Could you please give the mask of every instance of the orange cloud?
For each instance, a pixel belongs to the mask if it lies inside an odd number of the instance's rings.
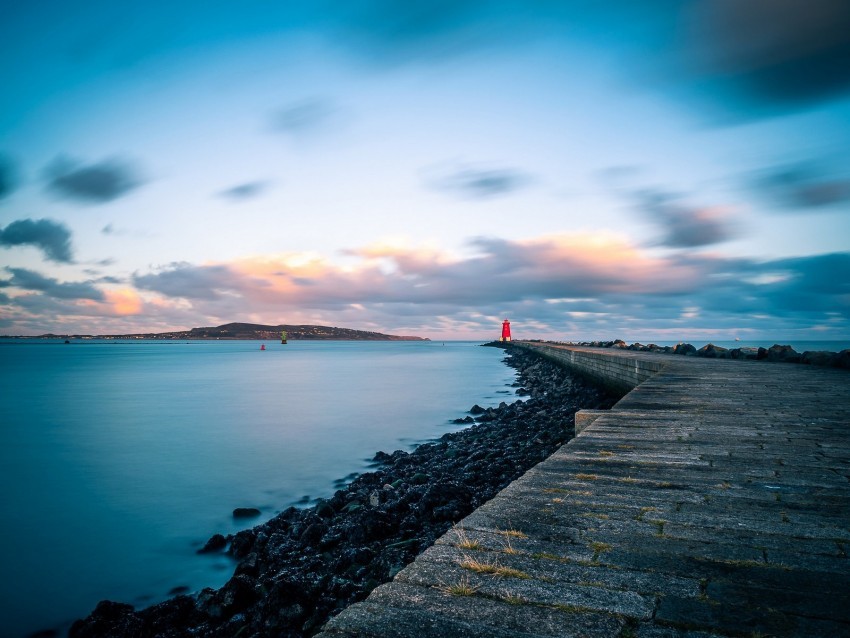
[[[130,315],[136,315],[141,313],[144,305],[141,298],[135,290],[128,288],[121,288],[123,289],[108,290],[104,292],[107,303],[111,305],[115,314],[123,316]]]

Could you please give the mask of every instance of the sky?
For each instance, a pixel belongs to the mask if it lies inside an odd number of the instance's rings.
[[[273,324],[320,324],[441,339],[498,338],[502,319],[510,317],[515,337],[572,340],[850,339],[850,4],[845,0],[562,0],[350,0],[114,3],[103,0],[0,2],[0,335],[113,334],[178,330],[237,321]]]

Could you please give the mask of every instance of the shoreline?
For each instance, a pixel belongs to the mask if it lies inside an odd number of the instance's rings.
[[[201,552],[225,552],[239,561],[232,577],[220,590],[206,588],[195,594],[181,595],[139,611],[126,604],[103,600],[87,618],[74,622],[69,633],[74,638],[105,636],[170,636],[275,635],[308,636],[318,632],[327,620],[352,603],[363,600],[373,588],[387,581],[457,522],[540,461],[548,457],[573,436],[573,413],[579,409],[608,407],[616,401],[601,390],[569,374],[566,370],[531,353],[512,351],[503,361],[517,370],[516,394],[529,398],[487,410],[474,405],[469,414],[455,420],[471,426],[420,445],[413,451],[378,452],[373,459],[378,468],[360,475],[332,497],[303,510],[292,506],[267,522],[229,536],[214,535]]]

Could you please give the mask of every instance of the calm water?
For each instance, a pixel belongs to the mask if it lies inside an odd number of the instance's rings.
[[[512,399],[513,371],[500,363],[502,351],[466,342],[292,342],[288,345],[238,342],[0,343],[0,507],[0,560],[4,575],[0,580],[1,636],[20,636],[39,629],[62,626],[89,612],[100,599],[109,598],[143,606],[166,598],[173,587],[219,587],[229,578],[234,564],[222,556],[196,556],[195,551],[212,533],[237,531],[230,513],[239,506],[260,507],[266,519],[289,505],[333,494],[335,481],[365,469],[376,450],[406,449],[458,427],[448,423],[477,403],[486,406]]]

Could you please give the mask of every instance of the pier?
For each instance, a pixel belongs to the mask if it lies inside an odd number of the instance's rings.
[[[850,373],[845,370],[794,364],[725,360],[515,341],[511,347],[528,348],[605,384],[624,396],[610,411],[580,411],[575,418],[576,437],[464,519],[393,579],[327,623],[321,637],[353,636],[430,638],[440,636],[682,638],[850,635]]]

